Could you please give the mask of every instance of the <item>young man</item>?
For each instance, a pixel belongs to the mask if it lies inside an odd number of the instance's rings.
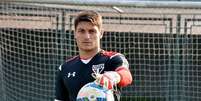
[[[117,85],[119,88],[124,87],[132,83],[132,78],[131,74],[129,70],[128,63],[126,59],[122,54],[114,52],[110,52],[102,50],[100,46],[100,41],[103,36],[102,27],[102,19],[101,15],[94,11],[84,11],[80,13],[79,13],[75,19],[74,23],[75,25],[75,32],[74,34],[75,38],[79,51],[79,55],[69,59],[59,67],[59,68],[56,81],[56,91],[55,95],[56,95],[55,101],[76,101],[76,98],[78,93],[81,88],[81,87],[90,82],[96,81],[99,85],[108,89],[113,89],[114,85]],[[95,78],[91,75],[96,72],[98,72],[101,74],[96,78]],[[118,101],[118,94],[114,93],[114,94],[116,101]]]

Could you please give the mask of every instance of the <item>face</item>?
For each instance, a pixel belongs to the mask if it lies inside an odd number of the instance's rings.
[[[81,21],[83,22],[79,22],[76,28],[75,33],[75,38],[80,52],[81,51],[86,51],[84,52],[96,50],[100,48],[100,39],[102,38],[102,34],[99,28],[91,23],[92,22]]]

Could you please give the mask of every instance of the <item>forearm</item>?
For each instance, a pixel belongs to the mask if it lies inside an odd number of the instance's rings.
[[[123,87],[124,87],[132,83],[132,77],[131,73],[128,68],[120,67],[119,67],[115,70],[120,76],[120,80],[118,84],[118,86]]]
[[[96,82],[97,82],[102,86],[108,89],[113,89],[114,84],[115,85],[118,85],[120,87],[124,87],[132,83],[132,76],[128,68],[123,67],[119,67],[114,71],[108,71],[102,74],[96,76]]]

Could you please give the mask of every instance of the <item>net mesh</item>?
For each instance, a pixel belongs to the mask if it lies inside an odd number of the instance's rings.
[[[58,67],[66,58],[77,54],[77,50],[74,39],[73,32],[73,20],[76,13],[82,10],[95,10],[101,13],[103,17],[104,36],[102,40],[102,48],[106,50],[118,51],[124,54],[127,58],[130,64],[130,69],[134,79],[133,84],[123,89],[121,97],[122,101],[200,101],[201,99],[201,33],[200,27],[201,23],[200,9],[174,8],[164,8],[128,7],[118,7],[125,12],[118,12],[114,7],[91,5],[65,5],[29,3],[10,3],[0,2],[0,77],[0,99],[3,101],[49,101],[54,99],[54,92],[55,72]]]

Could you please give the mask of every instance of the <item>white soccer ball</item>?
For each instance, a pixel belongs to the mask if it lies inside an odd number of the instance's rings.
[[[114,101],[113,91],[111,90],[106,89],[100,86],[94,82],[91,82],[87,84],[82,87],[78,93],[77,98],[77,100],[75,101]]]

